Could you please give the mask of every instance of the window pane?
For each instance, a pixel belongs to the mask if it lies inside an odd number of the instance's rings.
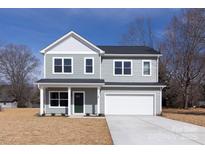
[[[129,68],[124,68],[124,74],[126,75],[130,75],[131,73],[131,69]]]
[[[86,66],[86,73],[92,73],[92,66]]]
[[[64,72],[69,73],[73,72],[72,71],[72,67],[70,66],[64,66]]]
[[[144,62],[144,75],[150,75],[150,62]]]
[[[66,92],[61,92],[60,95],[60,99],[68,99],[68,93]]]
[[[150,75],[150,69],[145,69],[144,71],[144,75]]]
[[[122,62],[115,62],[115,68],[118,67],[118,68],[122,68]]]
[[[115,69],[115,74],[122,74],[122,69],[116,68]]]
[[[124,62],[124,67],[129,68],[131,68],[131,62]]]
[[[59,96],[57,92],[51,92],[50,94],[50,98],[53,99],[58,99],[59,97]]]
[[[150,62],[144,62],[144,67],[149,68],[150,66]]]
[[[122,62],[115,62],[115,74],[122,74]]]
[[[64,59],[64,65],[67,65],[71,66],[71,59]]]
[[[88,65],[92,65],[92,59],[86,59],[86,67]]]
[[[55,66],[58,65],[62,66],[62,59],[55,59]]]
[[[60,100],[60,106],[68,106],[68,100]]]
[[[53,106],[58,106],[58,100],[50,100],[50,105]]]
[[[62,66],[55,66],[55,70],[53,71],[58,72],[62,72]]]

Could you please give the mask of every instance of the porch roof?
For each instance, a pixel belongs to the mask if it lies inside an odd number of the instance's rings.
[[[36,82],[37,83],[73,83],[71,84],[76,83],[93,83],[91,84],[95,83],[99,83],[98,84],[100,83],[104,83],[104,80],[100,79],[60,79],[56,78],[54,79],[41,79]]]
[[[38,85],[45,86],[50,86],[48,85],[57,86],[87,86],[95,86],[112,87],[161,87],[163,88],[167,86],[163,84],[158,82],[106,82],[102,79],[70,79],[48,78],[44,78],[46,79],[41,79],[36,82]]]

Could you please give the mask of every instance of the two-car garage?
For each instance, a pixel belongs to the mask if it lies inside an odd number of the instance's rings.
[[[108,115],[155,115],[155,100],[156,96],[155,93],[140,93],[142,94],[134,93],[108,93],[104,95],[105,105],[105,114]]]

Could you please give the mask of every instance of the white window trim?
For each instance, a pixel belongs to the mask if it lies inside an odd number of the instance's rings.
[[[88,74],[94,74],[94,57],[84,57],[84,74],[90,75]],[[91,73],[87,73],[86,70],[86,60],[88,59],[92,59],[92,72]]]
[[[53,57],[53,58],[52,62],[53,60],[52,65],[53,65],[52,69],[52,73],[55,74],[73,74],[73,57]],[[55,62],[54,64],[55,59],[62,59],[62,72],[55,72]],[[71,72],[64,72],[64,59],[71,59]]]
[[[152,76],[152,61],[150,60],[142,60],[142,76]],[[144,62],[149,62],[150,64],[150,74],[148,75],[144,74]]]
[[[60,106],[60,103],[59,104],[59,106],[51,106],[50,99],[50,94],[53,92],[59,93],[64,92],[68,93],[68,91],[49,91],[49,108],[69,108],[65,106]],[[69,97],[68,95],[68,99],[69,101]],[[57,100],[59,101],[59,99]]]
[[[117,60],[119,59],[115,59],[114,61],[113,59],[113,76],[132,76],[133,74],[133,64],[132,60],[126,60],[122,59],[124,60],[121,59]],[[115,74],[115,62],[119,62],[117,61],[122,62],[122,74]],[[131,64],[131,74],[124,74],[124,62],[130,62]]]

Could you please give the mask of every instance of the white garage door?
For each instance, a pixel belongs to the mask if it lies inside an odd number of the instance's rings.
[[[154,113],[154,96],[152,95],[145,95],[127,94],[109,94],[105,95],[105,114],[122,115],[153,115]]]

